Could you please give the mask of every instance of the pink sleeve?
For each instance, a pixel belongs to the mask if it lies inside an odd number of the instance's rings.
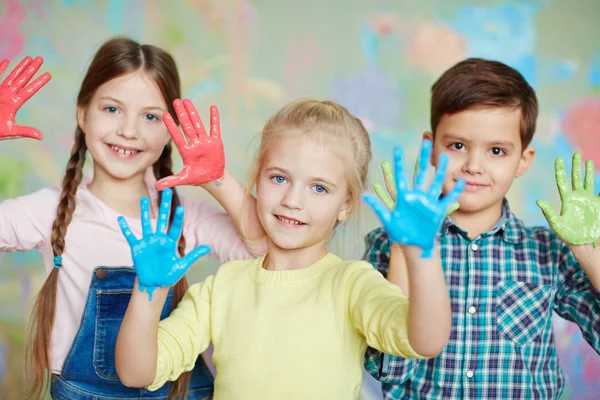
[[[185,196],[182,196],[182,204],[185,210],[184,233],[189,246],[187,251],[194,247],[201,245],[209,245],[212,251],[210,255],[222,262],[255,258],[248,249],[253,247],[251,243],[246,243],[241,237],[229,215],[205,199]]]
[[[47,243],[50,239],[52,225],[57,206],[59,193],[55,188],[45,188],[27,195],[7,200],[0,202],[0,251],[5,252],[26,251],[35,248],[39,249]]]

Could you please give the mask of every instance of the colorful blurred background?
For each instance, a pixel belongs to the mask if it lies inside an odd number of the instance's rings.
[[[42,143],[31,140],[3,141],[0,146],[0,199],[9,198],[60,182],[71,144],[75,125],[75,98],[85,70],[97,47],[110,36],[125,35],[166,48],[178,60],[185,96],[192,99],[206,119],[210,104],[219,105],[228,166],[245,182],[256,144],[255,138],[265,120],[287,101],[301,96],[339,101],[363,120],[371,133],[375,158],[370,170],[372,181],[379,179],[379,162],[392,156],[390,150],[396,143],[405,146],[414,162],[421,132],[428,129],[429,88],[442,71],[465,57],[476,56],[500,60],[520,70],[537,91],[541,108],[536,137],[537,156],[529,174],[515,182],[508,198],[516,211],[529,225],[546,223],[534,202],[540,197],[559,205],[552,169],[556,156],[570,157],[576,149],[600,166],[600,2],[596,0],[515,0],[511,1],[405,0],[181,0],[168,2],[156,0],[1,0],[0,5],[0,59],[10,58],[13,66],[25,55],[45,57],[44,69],[52,73],[54,79],[19,112],[17,122],[38,127],[46,135]],[[44,278],[41,260],[36,252],[0,254],[0,399],[22,399],[24,331],[30,302]],[[563,399],[597,399],[600,394],[600,358],[583,340],[577,327],[556,317],[555,332],[562,365],[569,381]],[[345,257],[360,257],[363,250],[362,236],[378,224],[370,214],[364,222],[337,238],[337,251]],[[203,261],[193,268],[191,280],[198,281],[217,268],[215,261]],[[363,400],[380,399],[378,383],[367,379],[363,388]],[[200,189],[186,187],[184,191],[205,197]]]

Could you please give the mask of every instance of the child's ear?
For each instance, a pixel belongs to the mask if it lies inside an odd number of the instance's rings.
[[[350,196],[349,195],[347,199],[346,200],[342,205],[338,214],[337,221],[342,222],[348,219],[351,213],[352,207],[352,200]]]
[[[433,133],[428,131],[425,131],[422,136],[422,140],[430,140],[432,143],[433,145],[434,138]],[[436,165],[436,158],[434,153],[432,150],[430,158],[430,164],[435,167]]]
[[[78,125],[84,133],[86,131],[85,126],[85,124],[86,108],[79,106],[77,108],[77,121]]]
[[[523,152],[520,159],[518,168],[515,173],[515,177],[519,177],[523,175],[527,171],[531,164],[534,158],[536,150],[533,146],[528,146]]]

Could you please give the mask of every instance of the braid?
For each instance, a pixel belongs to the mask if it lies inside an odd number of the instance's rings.
[[[62,191],[57,211],[57,215],[52,227],[52,233],[51,240],[54,256],[61,256],[65,247],[65,240],[66,230],[71,221],[74,210],[76,206],[75,197],[78,187],[82,180],[83,174],[83,168],[85,161],[85,156],[87,149],[83,133],[77,127],[76,140],[67,167],[63,183]]]
[[[51,340],[51,336],[55,315],[56,295],[59,269],[53,268],[41,289],[34,304],[28,330],[29,344],[26,349],[27,371],[29,384],[27,395],[34,398],[39,398],[46,387],[47,372],[51,369],[48,351]],[[75,133],[75,140],[67,166],[55,220],[52,227],[51,242],[54,256],[62,256],[65,246],[65,238],[66,232],[76,206],[75,196],[83,174],[83,169],[87,149],[83,133],[78,126]]]

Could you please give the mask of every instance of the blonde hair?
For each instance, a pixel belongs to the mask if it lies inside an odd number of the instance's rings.
[[[285,106],[267,121],[260,136],[261,140],[255,156],[251,190],[258,181],[266,155],[273,143],[279,139],[300,136],[309,140],[317,141],[321,145],[326,146],[343,160],[348,190],[352,203],[352,215],[358,215],[360,208],[360,198],[366,187],[367,183],[368,167],[372,157],[370,138],[367,131],[361,121],[350,113],[346,108],[332,101],[319,101],[312,99],[299,99]]]

